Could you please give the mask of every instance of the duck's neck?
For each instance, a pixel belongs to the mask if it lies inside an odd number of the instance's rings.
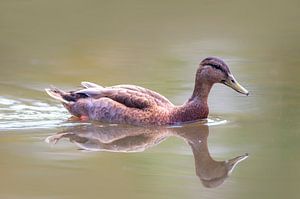
[[[208,96],[209,94],[213,84],[210,82],[206,81],[202,81],[201,79],[197,81],[197,78],[195,84],[195,85],[193,93],[191,97],[188,101],[201,102],[206,102],[207,104]]]
[[[207,118],[209,111],[207,102],[209,93],[211,89],[213,84],[209,82],[196,78],[196,80],[194,90],[192,96],[182,105],[175,108],[172,114],[172,119],[174,123],[192,121]]]

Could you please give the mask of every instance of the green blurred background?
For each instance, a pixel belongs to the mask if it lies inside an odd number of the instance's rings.
[[[239,1],[235,0],[225,1],[210,0],[184,1],[130,1],[28,0],[0,0],[0,155],[0,198],[98,198],[275,198],[299,198],[300,161],[299,157],[300,73],[300,11],[300,1]],[[142,153],[125,154],[113,153],[84,153],[68,142],[62,142],[53,148],[42,140],[71,124],[65,122],[69,114],[57,102],[52,100],[42,90],[51,84],[63,88],[73,88],[78,86],[81,81],[90,81],[105,85],[111,85],[124,83],[141,85],[159,92],[176,104],[182,104],[190,95],[193,88],[195,71],[200,61],[207,56],[216,56],[224,59],[239,82],[250,91],[250,97],[244,97],[221,85],[215,85],[209,99],[211,117],[227,121],[227,123],[210,127],[208,142],[211,155],[218,160],[224,160],[248,152],[251,156],[242,163],[220,187],[213,189],[204,188],[196,177],[192,152],[183,140],[173,137],[159,145]]]

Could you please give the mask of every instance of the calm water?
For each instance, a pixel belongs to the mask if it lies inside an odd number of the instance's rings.
[[[231,198],[299,198],[300,176],[299,139],[300,124],[299,120],[300,110],[300,56],[300,1],[184,1],[147,1],[109,1],[34,1],[0,1],[0,8],[0,156],[0,199],[29,198],[50,199],[89,198]],[[103,124],[77,123],[68,121],[68,114],[59,103],[46,95],[43,89],[50,84],[67,89],[76,87],[84,80],[106,85],[126,83],[140,85],[160,92],[176,104],[182,104],[190,95],[193,88],[195,71],[201,59],[211,55],[221,57],[229,64],[238,81],[250,91],[250,97],[245,97],[221,85],[215,85],[209,99],[211,115],[207,122],[167,128],[141,128]],[[239,164],[235,168],[233,162],[239,160]],[[250,156],[244,161],[247,152]]]

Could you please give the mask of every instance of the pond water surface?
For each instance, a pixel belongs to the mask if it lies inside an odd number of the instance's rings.
[[[300,122],[300,66],[300,1],[294,1],[147,1],[80,1],[76,0],[54,1],[0,1],[0,156],[0,199],[29,198],[50,199],[99,198],[232,198],[299,198],[300,176],[299,140]],[[224,59],[239,82],[250,91],[250,96],[245,97],[222,85],[215,85],[209,98],[210,116],[209,120],[181,126],[158,128],[146,128],[95,123],[68,122],[69,115],[57,101],[53,100],[44,92],[44,88],[53,85],[67,89],[78,87],[81,81],[90,81],[103,85],[134,84],[149,88],[164,95],[176,104],[181,104],[190,96],[193,88],[195,71],[200,61],[207,56],[216,56]]]

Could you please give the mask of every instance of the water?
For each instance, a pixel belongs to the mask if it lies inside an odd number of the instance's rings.
[[[0,189],[0,198],[10,199],[25,198],[140,198],[299,198],[300,161],[299,154],[300,78],[299,58],[300,48],[299,1],[225,1],[190,1],[184,3],[180,1],[133,1],[87,2],[86,1],[0,1],[0,91],[0,168],[1,172]],[[176,104],[182,104],[192,92],[196,67],[205,56],[220,56],[227,62],[238,81],[250,91],[250,96],[244,97],[221,85],[214,86],[209,99],[210,119],[205,122],[167,128],[137,128],[116,125],[83,123],[68,121],[68,114],[61,105],[47,96],[43,89],[51,85],[67,89],[76,88],[81,81],[91,81],[102,85],[135,84],[149,88],[163,94]],[[238,164],[229,175],[224,168],[221,173],[216,168],[227,160],[240,156],[244,157],[247,152],[250,156]],[[48,138],[67,133],[55,144]],[[212,176],[218,176],[219,181],[211,183]]]

